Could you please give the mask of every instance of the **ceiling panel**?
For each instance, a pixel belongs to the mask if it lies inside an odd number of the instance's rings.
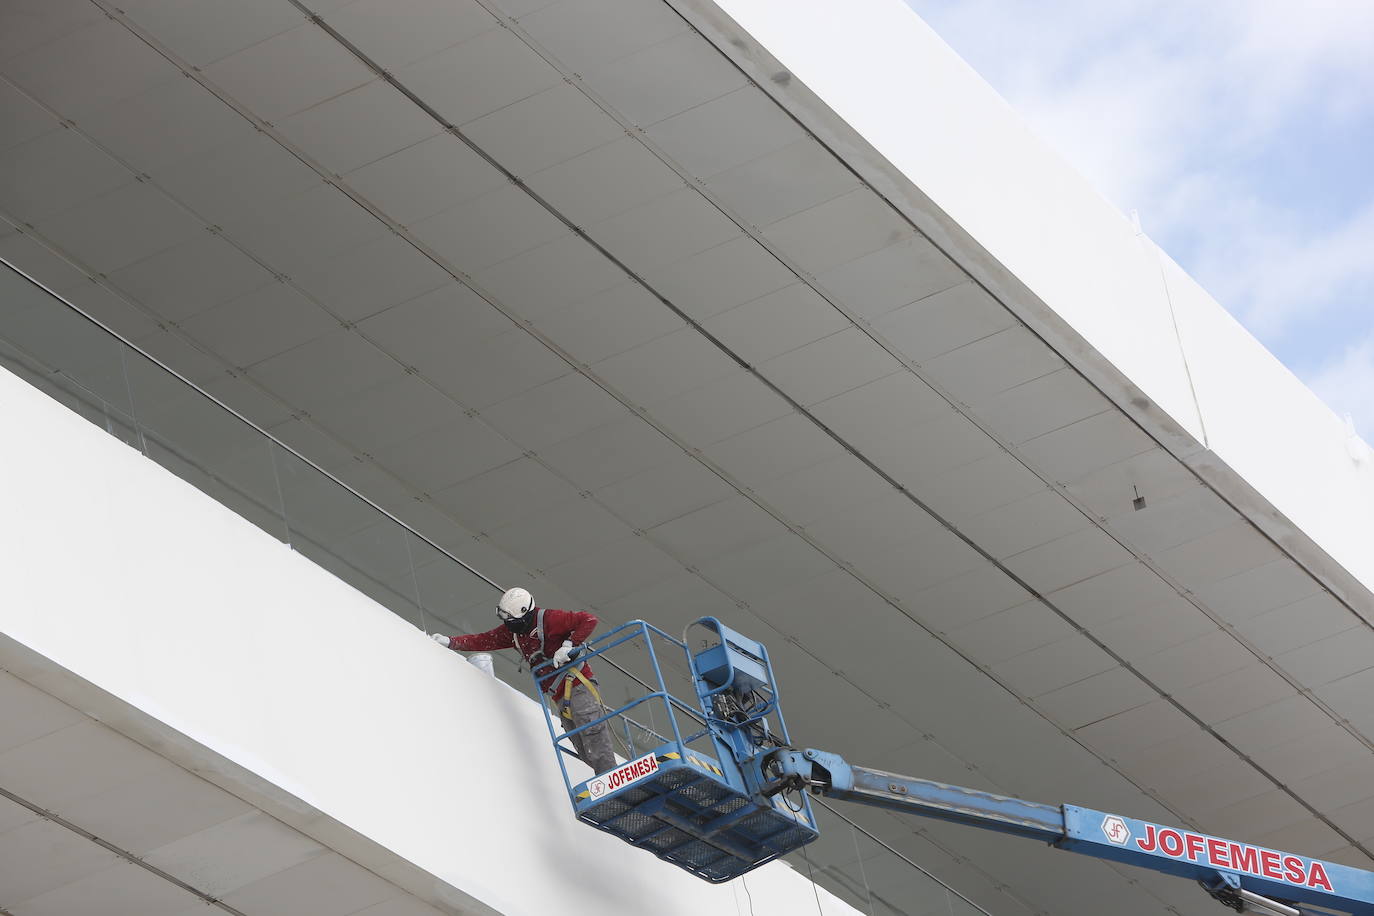
[[[784,113],[757,87],[746,86],[653,125],[645,133],[665,155],[689,173],[700,178],[709,177],[767,155],[802,139],[804,135],[800,127]]]
[[[888,474],[919,496],[931,490],[932,483],[946,473],[1000,453],[1000,445],[945,404],[934,418],[910,425],[874,423],[846,438],[848,442],[859,449]]]
[[[0,708],[6,709],[6,727],[0,737],[0,754],[83,721],[81,714],[5,671],[0,671]]]
[[[1275,656],[1313,644],[1361,625],[1351,610],[1326,593],[1319,593],[1307,598],[1241,621],[1236,624],[1237,631],[1266,655]]]
[[[481,416],[487,423],[521,447],[536,451],[629,414],[626,408],[583,375],[569,373],[484,409]]]
[[[9,907],[115,865],[119,860],[115,854],[49,820],[36,820],[0,834],[0,886],[3,890],[0,906]],[[43,849],[43,856],[33,856],[30,850]]]
[[[597,500],[635,527],[646,529],[732,496],[736,491],[698,461],[680,452],[670,460],[645,472],[616,482],[596,491]]]
[[[1098,528],[1094,527],[1067,535],[1056,540],[1009,557],[1005,561],[1006,566],[1042,593],[1049,593],[1091,578],[1101,573],[1129,563],[1133,558],[1126,549]]]
[[[527,176],[625,136],[624,129],[577,88],[560,81],[553,87],[521,99],[464,125],[462,133],[516,176]]]
[[[1253,665],[1256,660],[1254,655],[1237,643],[1224,630],[1209,629],[1203,633],[1151,654],[1144,655],[1137,645],[1131,644],[1122,654],[1134,663],[1136,669],[1170,695]],[[1159,614],[1158,623],[1167,623],[1169,617]]]
[[[1190,688],[1178,691],[1175,698],[1198,717],[1209,724],[1223,721],[1294,695],[1296,690],[1269,667],[1258,661],[1246,667],[1213,678]]]
[[[1274,660],[1280,669],[1293,676],[1306,686],[1317,687],[1374,667],[1374,631],[1354,620],[1353,615],[1349,618],[1350,626],[1343,631],[1312,643],[1277,655]]]
[[[481,287],[503,305],[521,318],[537,322],[556,321],[568,304],[600,301],[599,295],[626,282],[628,276],[577,235],[565,234],[552,241],[477,273],[476,278]]]
[[[180,328],[237,367],[247,367],[338,329],[339,321],[285,283],[273,282],[221,305],[201,311],[181,321]],[[259,329],[269,323],[273,329],[272,335],[263,335]]]
[[[1005,503],[972,518],[959,520],[959,529],[995,558],[1005,558],[1086,528],[1091,521],[1053,490],[1042,487],[1027,495]]]
[[[261,879],[226,895],[225,902],[246,913],[283,914],[310,912],[316,916],[342,916],[398,896],[396,887],[335,853],[328,853],[296,866]]]
[[[812,412],[829,426],[851,441],[868,443],[874,440],[875,428],[901,429],[951,414],[949,404],[915,375],[905,370],[897,370],[868,383],[813,405]],[[881,423],[873,422],[881,418]]]
[[[1024,600],[1027,593],[1002,572],[992,569],[976,551],[954,536],[942,531],[930,531],[919,539],[893,542],[883,552],[879,544],[870,556],[848,545],[843,548],[843,557],[855,564],[868,579],[884,590],[899,597],[925,621],[951,621],[972,614],[993,613]],[[979,576],[962,579],[965,573],[987,568],[986,578]],[[951,594],[962,588],[971,588],[968,594]]]
[[[326,850],[310,839],[262,813],[253,811],[205,830],[184,837],[150,852],[144,859],[151,864],[195,886],[204,893],[219,897],[266,877],[325,854]]]
[[[357,911],[356,916],[442,916],[440,911],[410,896],[406,895]]]
[[[1317,594],[1321,588],[1310,575],[1285,560],[1275,560],[1209,583],[1197,590],[1197,594],[1210,610],[1229,621],[1236,622],[1255,617],[1273,609],[1291,604]]]
[[[383,68],[393,72],[423,58],[498,27],[497,19],[479,4],[470,0],[361,0],[347,4],[327,16],[327,22],[354,44],[363,48],[369,57]]]
[[[784,530],[778,522],[742,496],[735,496],[712,504],[655,526],[649,530],[656,540],[686,565],[698,565],[710,559],[777,536]]]
[[[80,119],[79,128],[140,172],[157,175],[168,166],[241,138],[250,127],[243,117],[216,99],[194,80],[177,78],[157,84],[143,92],[92,111]]]
[[[1013,456],[1000,451],[933,476],[921,493],[925,502],[931,509],[962,529],[966,519],[986,510],[1004,506],[1027,496],[1044,490],[1044,482]]]
[[[360,449],[375,456],[386,446],[403,442],[427,430],[451,426],[471,426],[462,408],[432,386],[413,375],[404,375],[362,392],[352,398],[323,407],[312,414],[313,419]],[[452,437],[425,443],[411,443],[418,450],[427,446],[436,449],[450,442],[466,455],[468,436],[456,432]]]
[[[455,46],[427,56],[396,71],[395,77],[453,124],[462,125],[554,86],[562,77],[509,30],[493,28]]]
[[[292,275],[293,281],[313,296],[334,314],[347,321],[357,321],[382,311],[398,303],[406,301],[452,283],[452,276],[398,236],[387,234],[325,261],[302,267]]]
[[[751,364],[757,364],[851,326],[848,320],[810,287],[801,283],[796,283],[710,318],[704,324],[707,331],[720,339],[734,352]]]
[[[112,865],[18,904],[8,901],[14,912],[28,916],[68,916],[75,913],[100,913],[104,916],[177,916],[203,907],[205,902],[201,898],[131,863],[119,861]]]
[[[410,228],[413,235],[462,271],[474,273],[565,235],[568,231],[559,221],[513,185],[505,185],[413,224]]]
[[[276,127],[287,140],[311,151],[316,159],[326,168],[336,173],[349,172],[432,137],[441,131],[441,126],[412,103],[395,88],[382,80],[377,80],[330,98],[276,123]]]
[[[513,327],[512,322],[462,283],[451,283],[394,306],[359,322],[358,328],[379,346],[398,354],[404,354],[409,362],[431,364],[452,358],[462,348],[476,349],[483,343],[510,332]]]
[[[424,493],[436,494],[453,485],[513,461],[520,456],[520,449],[475,420],[458,417],[398,442],[372,444],[371,453],[379,464],[402,477]],[[428,417],[435,420],[452,415],[452,406],[446,406]],[[373,437],[357,440],[363,446]]]
[[[70,801],[103,792],[138,778],[161,762],[159,758],[146,753],[142,747],[101,724],[83,717],[83,721],[27,742],[0,754],[0,778],[7,790],[26,798],[40,798],[59,811]]]
[[[520,17],[519,25],[537,42],[569,69],[580,74],[587,72],[688,31],[688,24],[666,4],[626,3],[622,0],[581,0],[572,3],[565,0]]]
[[[1191,540],[1156,555],[1156,562],[1164,571],[1178,580],[1187,581],[1195,588],[1206,583],[1218,581],[1261,566],[1278,558],[1278,550],[1246,521]]]
[[[1282,746],[1291,740],[1311,735],[1318,736],[1336,726],[1328,714],[1319,707],[1310,697],[1297,695],[1218,723],[1215,727],[1218,734],[1250,753]],[[1337,756],[1329,765],[1333,766],[1341,762]]]
[[[74,208],[38,221],[39,231],[95,270],[107,273],[183,242],[204,231],[203,223],[169,201],[147,184],[134,182]]]
[[[643,537],[633,535],[602,545],[596,550],[550,568],[547,572],[549,577],[590,606],[596,607],[626,595],[680,570],[681,564]]]
[[[654,406],[651,414],[669,430],[695,447],[702,448],[759,425],[792,413],[792,407],[780,396],[750,373],[735,371]]]
[[[964,623],[1024,603],[1029,594],[1002,571],[985,562],[971,562],[970,566],[951,575],[940,575],[924,588],[914,588],[906,583],[914,578],[909,568],[896,561],[889,570],[873,570],[869,563],[864,563],[864,572],[885,588],[902,596],[904,604],[927,626],[939,633]],[[950,547],[961,558],[968,555],[955,547]]]
[[[900,364],[856,328],[850,327],[766,361],[758,367],[761,372],[802,405],[809,406],[867,384],[898,369]]]
[[[1213,492],[1199,487],[1184,494],[1160,501],[1148,501],[1141,509],[1124,509],[1111,519],[1113,530],[1137,550],[1152,554],[1234,524],[1237,512]]]
[[[662,196],[645,205],[587,228],[588,235],[611,252],[632,271],[642,274],[722,244],[740,235],[740,230],[735,224],[690,188]]]
[[[321,182],[303,193],[276,204],[264,207],[254,215],[253,221],[235,225],[228,229],[228,234],[247,250],[255,254],[277,272],[293,276],[333,256],[359,247],[388,233],[386,225],[359,207],[341,191]]]
[[[408,146],[348,173],[347,180],[351,187],[402,225],[409,225],[503,186],[507,181],[500,173],[466,145],[449,134],[441,134]]]
[[[547,510],[531,513],[511,513],[507,524],[487,531],[493,543],[507,549],[517,545],[522,559],[545,571],[573,559],[587,555],[605,546],[632,536],[632,529],[608,512],[587,499],[577,499]]]
[[[1001,392],[977,405],[976,412],[979,419],[996,432],[1001,440],[1011,445],[1016,445],[1110,409],[1110,403],[1075,372],[1067,367]]]
[[[580,497],[576,487],[554,475],[531,458],[520,458],[468,478],[455,485],[434,494],[435,502],[448,511],[465,526],[481,531],[494,530],[523,515],[535,515]]]
[[[230,7],[208,0],[193,0],[189,2],[174,0],[122,0],[121,8],[132,20],[193,65],[202,66],[289,30],[302,24],[305,16],[288,4],[281,4],[266,0],[247,0]]]
[[[375,75],[342,46],[313,24],[303,24],[217,60],[203,68],[206,77],[261,119],[274,122],[372,81]]]
[[[66,117],[76,120],[93,110],[144,91],[163,81],[182,78],[172,65],[122,26],[101,16],[97,22],[6,60],[0,70],[23,89]],[[71,61],[81,61],[81,67],[70,66]]]
[[[1131,672],[1122,667],[1116,667],[1045,694],[1036,699],[1036,706],[1047,713],[1055,722],[1067,728],[1076,729],[1154,700],[1158,695]]]
[[[1058,482],[1066,482],[1103,467],[1152,449],[1155,445],[1133,423],[1120,413],[1108,412],[1093,416],[1028,441],[1020,446],[1020,450],[1032,464],[1044,469]]]
[[[695,255],[651,269],[644,275],[651,286],[678,308],[700,321],[795,283],[796,277],[752,238],[740,236]]]
[[[781,220],[765,228],[764,235],[811,273],[820,273],[910,238],[916,233],[870,190],[861,188]]]
[[[1075,632],[1064,620],[1038,601],[1028,601],[1020,605],[994,614],[949,632],[948,636],[953,644],[973,657],[980,664],[992,665],[1012,659],[1019,655],[1067,639]]]
[[[526,180],[531,188],[576,225],[585,226],[612,217],[685,186],[684,180],[635,139],[627,137],[599,147],[529,176]]]
[[[765,603],[780,590],[790,588],[826,573],[837,571],[837,566],[809,544],[791,533],[787,533],[703,563],[700,567],[702,575],[737,599],[753,605]]]
[[[1222,633],[1212,621],[1184,598],[1172,593],[1166,600],[1149,606],[1132,608],[1129,613],[1093,626],[1092,633],[1128,661],[1139,661],[1178,647],[1192,647],[1195,643],[1212,644],[1220,637],[1226,642],[1220,646],[1216,674],[1227,664],[1240,667],[1253,661],[1253,655],[1245,651],[1226,634]],[[1193,666],[1202,671],[1210,669],[1206,664],[1198,664],[1199,656],[1193,654]],[[1157,658],[1152,664],[1165,665],[1168,660]],[[1195,651],[1183,648],[1183,652]]]
[[[809,137],[709,177],[705,183],[707,188],[728,203],[729,210],[754,227],[765,226],[860,188],[859,180],[836,162],[828,150]]]
[[[292,350],[266,360],[252,367],[250,375],[289,401],[305,408],[315,408],[349,397],[405,373],[402,367],[356,333],[342,329],[333,331]]]
[[[636,53],[581,74],[586,85],[637,126],[646,127],[745,86],[747,80],[694,33],[688,32],[660,42]]]
[[[0,150],[6,150],[31,140],[47,132],[57,130],[60,119],[50,114],[16,88],[7,82],[0,81],[0,121],[6,125],[5,133],[0,138]]]
[[[1113,517],[1132,507],[1137,493],[1148,501],[1165,500],[1196,488],[1201,485],[1188,469],[1161,448],[1152,448],[1093,471],[1085,476],[1067,482],[1066,491],[1087,508],[1105,517]]]
[[[587,490],[597,490],[671,461],[682,453],[680,448],[661,433],[641,421],[638,417],[628,414],[605,425],[540,450],[540,457],[578,486]]]
[[[1066,639],[1025,652],[1008,660],[991,666],[994,674],[1011,689],[1024,696],[1036,697],[1101,673],[1117,665],[1117,661],[1081,635],[1074,635]]]
[[[86,0],[14,0],[8,8],[11,13],[6,29],[0,35],[0,61],[53,41],[65,35],[101,21],[104,14]]]
[[[94,197],[133,183],[133,176],[127,169],[112,161],[72,130],[53,130],[6,150],[0,157],[0,167],[9,178],[0,188],[0,206],[22,221],[33,222],[73,208]]]
[[[961,343],[955,337],[952,349],[922,363],[922,370],[926,377],[942,387],[953,397],[966,404],[978,404],[1002,392],[1061,369],[1065,363],[1055,354],[1041,345],[1036,338],[1023,328],[1017,326],[982,334],[987,328],[980,327],[963,333],[964,337],[977,335],[971,342]],[[1029,445],[1022,451],[1029,452]]]
[[[245,123],[238,139],[164,168],[156,176],[158,185],[212,224],[234,228],[254,224],[261,212],[277,209],[281,204],[322,183],[319,176],[267,136],[257,132]]]
[[[1320,812],[1330,812],[1370,797],[1370,786],[1374,784],[1374,755],[1368,755],[1312,776],[1295,781],[1291,786],[1300,796],[1307,800]]]
[[[640,346],[597,363],[592,370],[616,389],[628,392],[636,403],[652,407],[673,397],[729,375],[737,365],[694,331],[684,329],[655,339]]]
[[[965,274],[923,237],[909,237],[819,273],[820,283],[843,302],[853,313],[871,320],[965,282]]]
[[[479,342],[461,339],[455,342],[447,354],[417,361],[413,368],[465,406],[480,409],[559,377],[571,371],[565,362],[538,341],[521,331],[511,331]]]
[[[809,466],[751,486],[764,501],[797,524],[808,526],[824,518],[844,512],[854,505],[865,504],[894,493],[891,486],[856,458],[846,452]]]
[[[177,839],[241,816],[250,810],[246,803],[183,769],[155,757],[153,763],[142,776],[93,795],[86,795],[63,806],[61,813],[84,828],[127,851],[140,855]]]
[[[684,324],[678,316],[664,307],[642,285],[628,281],[580,302],[568,304],[546,318],[533,321],[536,327],[558,343],[577,362],[585,364],[596,363],[683,328]]]
[[[705,456],[747,487],[754,487],[782,475],[808,467],[843,454],[841,447],[830,437],[816,427],[813,422],[795,412],[779,419],[758,426],[715,444],[704,450]]]

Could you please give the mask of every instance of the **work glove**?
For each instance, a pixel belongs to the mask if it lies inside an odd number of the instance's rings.
[[[437,633],[429,634],[432,639],[446,648],[450,648],[450,637]]]
[[[567,664],[578,656],[582,650],[582,646],[574,646],[570,640],[565,640],[561,646],[555,653],[553,660],[554,667],[561,667]]]

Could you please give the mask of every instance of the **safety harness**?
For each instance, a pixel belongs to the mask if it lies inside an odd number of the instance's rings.
[[[601,707],[605,708],[595,682],[586,677],[579,666],[571,670],[564,678],[554,698],[558,705],[560,718],[568,720],[570,726],[572,721],[571,702],[571,693],[574,686],[573,678],[582,683]],[[540,677],[539,667],[551,662],[540,649],[532,656],[526,655],[518,634],[513,642],[535,677]],[[536,623],[529,636],[542,648],[544,640],[544,608],[536,608]]]

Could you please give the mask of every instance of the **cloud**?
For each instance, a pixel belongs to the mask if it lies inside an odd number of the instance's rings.
[[[1374,180],[1367,164],[1374,137],[1374,6],[1369,0],[1053,0],[907,0],[1038,132],[1123,211],[1138,209],[1144,229],[1275,352],[1331,399],[1344,390],[1374,390],[1374,380],[1358,371],[1365,349],[1347,349],[1348,341],[1374,339]],[[1374,420],[1364,405],[1343,408],[1356,415],[1367,435]]]

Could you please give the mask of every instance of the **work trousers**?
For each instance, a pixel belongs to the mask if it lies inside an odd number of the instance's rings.
[[[578,756],[598,774],[608,771],[616,766],[608,723],[602,722],[583,732],[573,735],[570,739]],[[560,720],[566,730],[578,727],[605,714],[603,706],[592,694],[585,684],[578,680],[573,685],[569,696],[563,704],[571,714],[571,726],[567,716],[560,711]]]

